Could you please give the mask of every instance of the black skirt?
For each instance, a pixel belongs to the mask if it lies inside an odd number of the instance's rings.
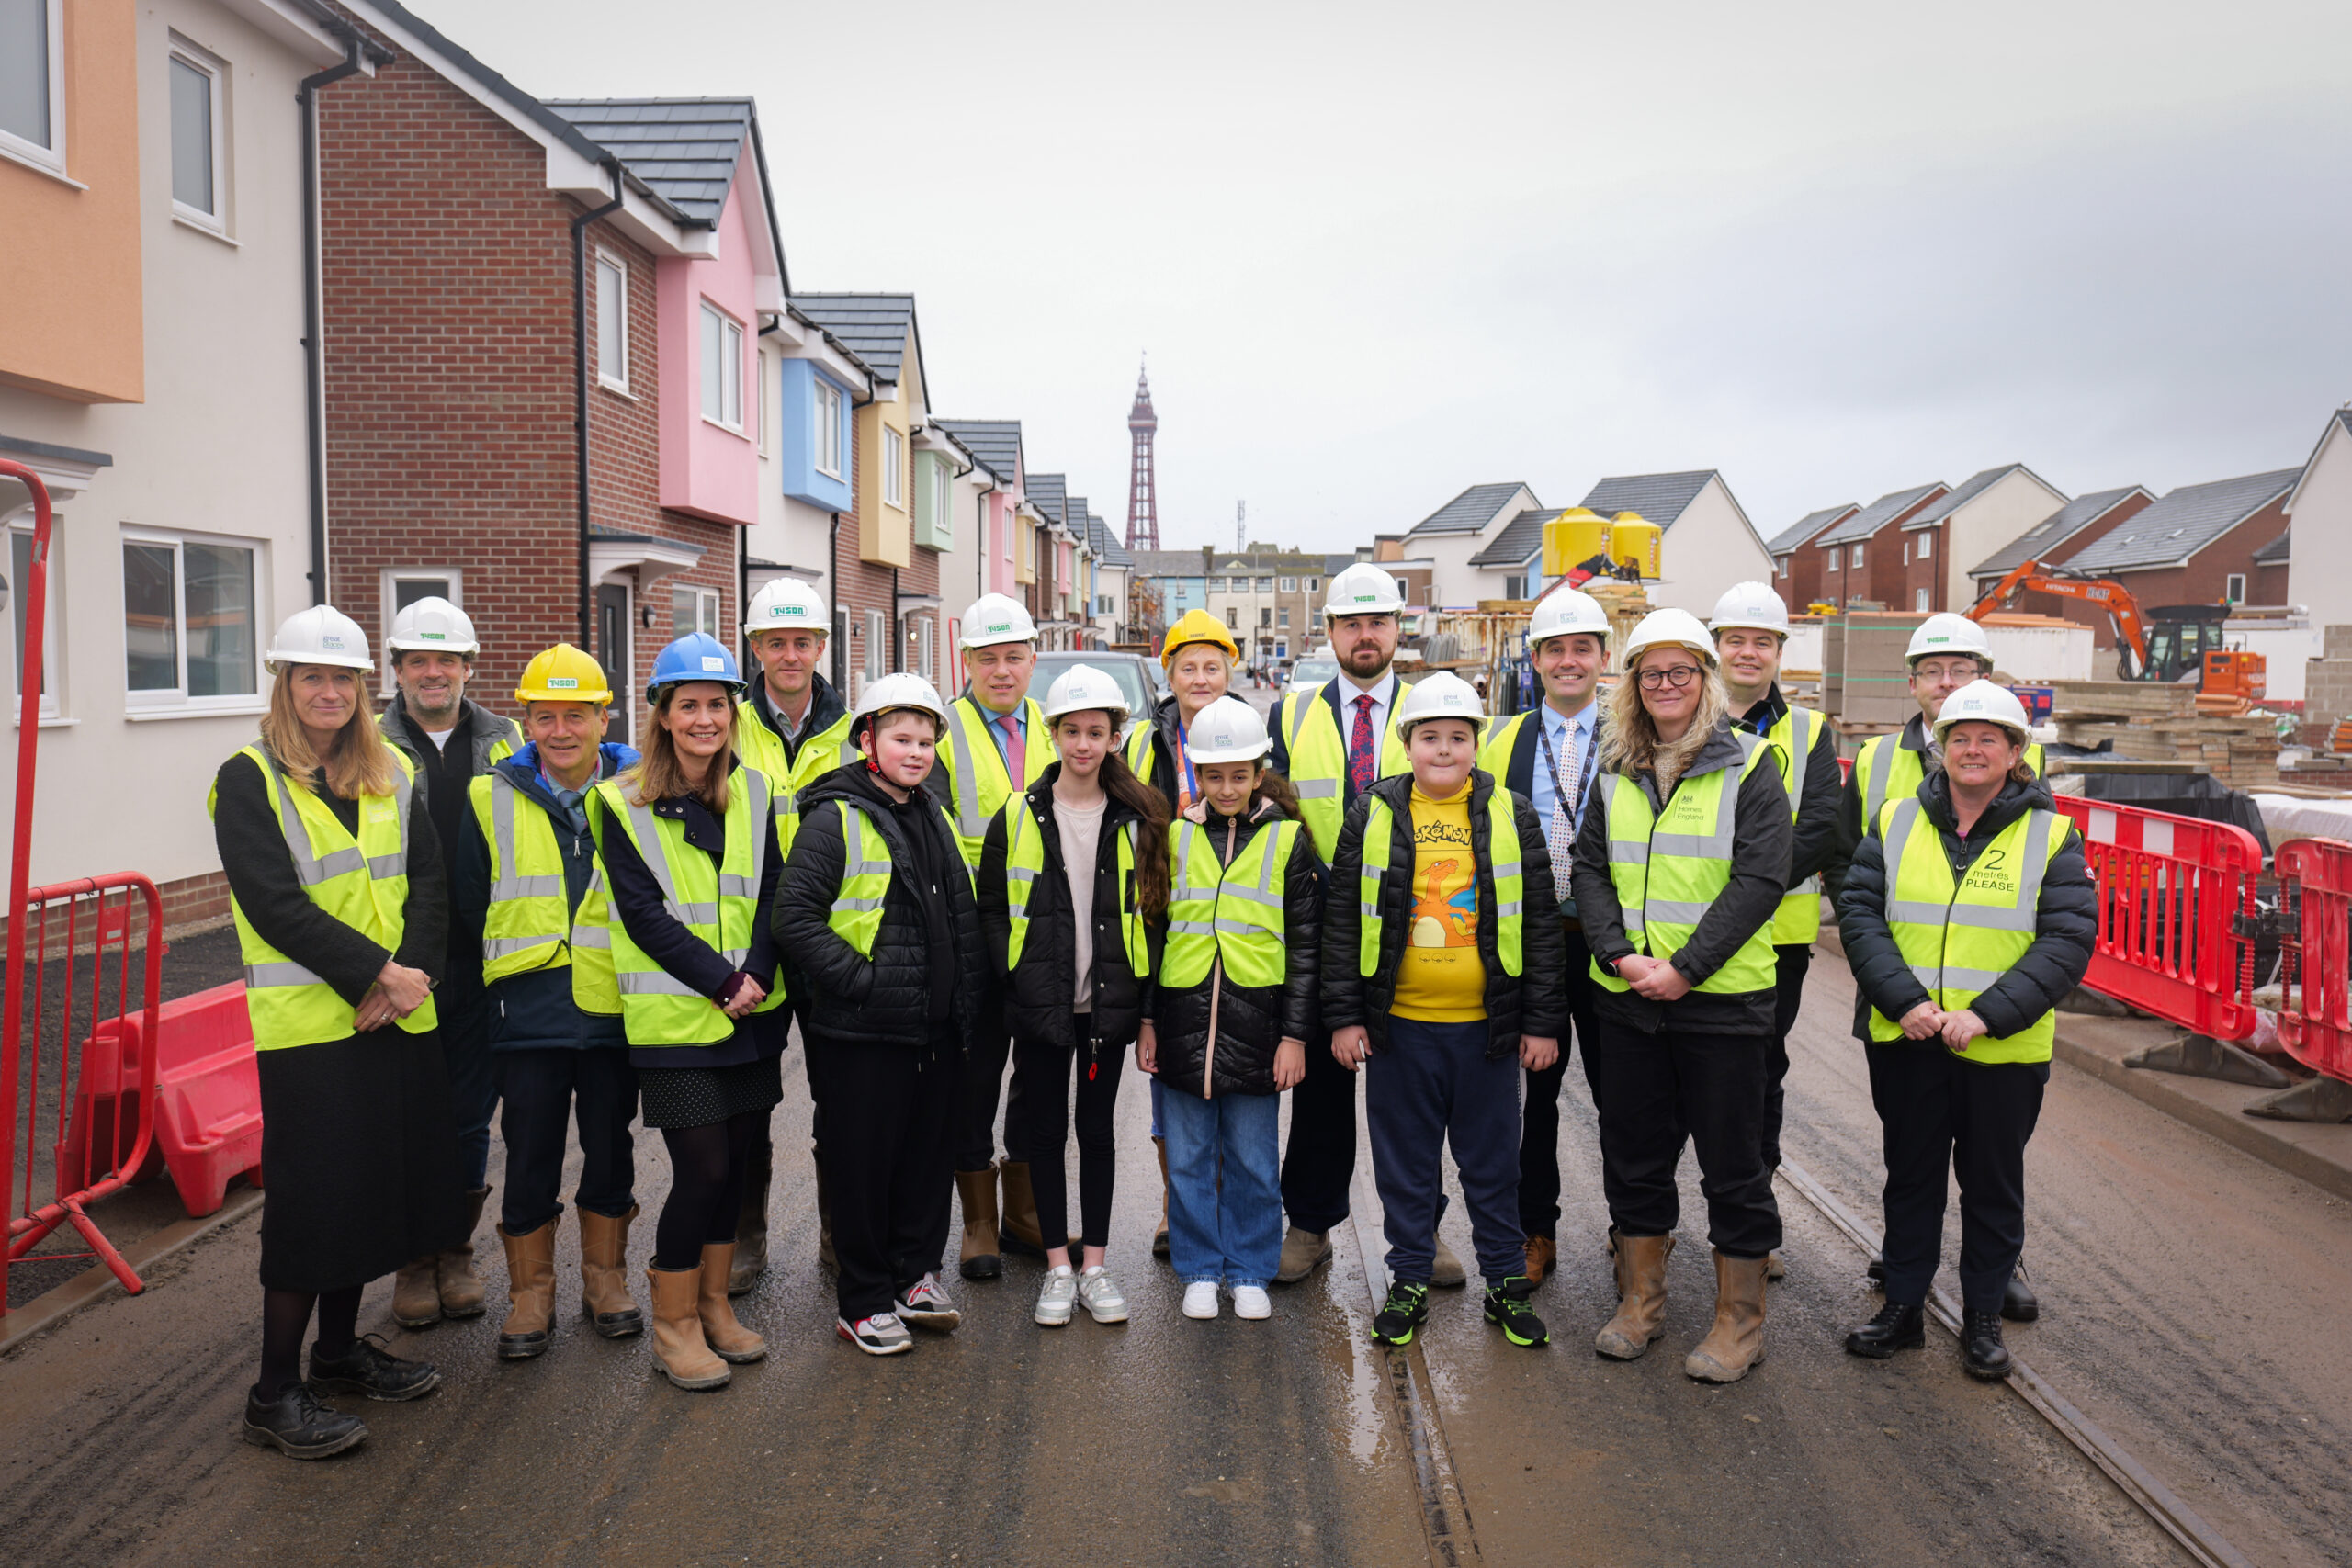
[[[638,1067],[643,1125],[650,1129],[682,1129],[720,1122],[744,1112],[768,1111],[782,1101],[781,1055],[769,1055],[745,1063],[722,1067]]]
[[[468,1214],[450,1089],[438,1030],[413,1033],[390,1026],[339,1041],[259,1052],[259,1079],[264,1115],[263,1168],[265,1185],[260,1275],[266,1289],[326,1292],[368,1283],[415,1258],[464,1243]]]

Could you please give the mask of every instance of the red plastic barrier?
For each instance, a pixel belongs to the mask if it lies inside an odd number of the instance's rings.
[[[262,1122],[255,1051],[243,984],[232,983],[162,1005],[157,1016],[154,1050],[154,1149],[131,1180],[141,1180],[167,1167],[188,1215],[198,1218],[219,1211],[230,1181],[242,1173],[260,1186]],[[136,1061],[147,1037],[143,1017],[129,1017],[100,1026],[86,1061],[100,1065],[97,1071],[85,1071],[85,1108],[77,1109],[77,1128],[85,1113],[103,1119],[108,1100],[119,1092],[137,1097],[137,1089],[112,1077],[106,1065]]]
[[[2193,1031],[2225,1042],[2251,1038],[2256,1019],[2252,997],[2256,886],[2264,863],[2260,845],[2249,833],[2231,825],[2073,796],[2058,796],[2056,806],[2080,828],[2098,897],[2098,931],[2086,986]]]
[[[2340,1080],[2352,1081],[2352,844],[2332,840],[2302,839],[2281,843],[2274,855],[2282,905],[2281,972],[2282,1003],[2277,1021],[2279,1039],[2296,1059],[2315,1071]]]

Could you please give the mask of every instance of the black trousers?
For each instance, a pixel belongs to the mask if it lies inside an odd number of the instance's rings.
[[[1340,1064],[1330,1052],[1329,1032],[1320,1031],[1306,1043],[1305,1077],[1291,1092],[1291,1126],[1281,1170],[1281,1190],[1290,1224],[1317,1234],[1329,1232],[1350,1214],[1350,1190],[1356,1161],[1358,1075]]]
[[[1973,1063],[1934,1043],[1871,1043],[1866,1047],[1873,1100],[1882,1122],[1885,1165],[1885,1286],[1888,1302],[1923,1305],[1940,1261],[1949,1172],[1958,1175],[1962,1220],[1961,1283],[1965,1308],[1982,1313],[1999,1310],[2024,1239],[2024,1152],[2037,1122],[2050,1072],[2048,1063]]]
[[[955,1171],[986,1171],[993,1166],[996,1148],[996,1115],[1012,1046],[999,998],[991,997],[985,1004],[968,1055],[964,1057],[959,1100],[955,1110],[952,1130]],[[1016,1073],[1005,1101],[1009,1153],[1010,1130],[1021,1116],[1022,1084]]]
[[[1519,1209],[1521,1228],[1528,1236],[1555,1236],[1560,1213],[1561,1179],[1558,1152],[1560,1111],[1559,1101],[1571,1051],[1571,1038],[1564,1034],[1555,1065],[1541,1071],[1524,1073],[1521,1141],[1519,1158]],[[1575,1044],[1582,1058],[1583,1073],[1596,1106],[1600,1099],[1595,1051],[1598,1028],[1588,945],[1579,925],[1564,921],[1566,989]]]
[[[1049,1247],[1069,1236],[1067,1150],[1072,1121],[1072,1076],[1075,1069],[1075,1119],[1080,1155],[1080,1206],[1084,1245],[1107,1246],[1115,1174],[1115,1108],[1125,1049],[1090,1043],[1069,1049],[1040,1041],[1018,1040],[1013,1044],[1013,1082],[1019,1086],[1017,1115],[1008,1112],[1006,1142],[1010,1156],[1028,1163],[1041,1235]],[[1080,1034],[1087,1032],[1087,1017],[1078,1015]]]
[[[1759,1139],[1769,1036],[1702,1033],[1668,1028],[1652,1034],[1604,1020],[1600,1021],[1600,1122],[1604,1188],[1612,1223],[1626,1235],[1657,1235],[1672,1232],[1680,1219],[1677,1173],[1686,1138],[1696,1148],[1709,1214],[1709,1238],[1714,1248],[1736,1258],[1758,1258],[1781,1245],[1781,1228],[1770,1172],[1760,1161]]]
[[[1812,952],[1809,944],[1776,945],[1776,997],[1774,1027],[1767,1063],[1761,1145],[1764,1168],[1769,1176],[1781,1165],[1781,1135],[1784,1116],[1784,1085],[1790,1064],[1787,1038],[1801,1010],[1804,982],[1809,972]]]
[[[629,1126],[637,1112],[638,1079],[625,1046],[586,1048],[548,1048],[492,1052],[498,1093],[502,1100],[501,1127],[507,1152],[501,1218],[509,1234],[524,1235],[559,1217],[563,1210],[560,1193],[569,1127],[575,1120],[583,1160],[574,1201],[580,1207],[614,1219],[628,1214],[634,1202],[634,1139]]]
[[[952,1208],[954,1161],[948,1134],[959,1090],[958,1051],[952,1023],[922,1047],[836,1039],[820,1034],[807,1036],[807,1066],[814,1090],[817,1140],[822,1154],[837,1264],[837,1302],[841,1316],[851,1323],[889,1309],[895,1294],[937,1269],[946,1244]]]

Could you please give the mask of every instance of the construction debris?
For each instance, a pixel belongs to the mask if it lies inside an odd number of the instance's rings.
[[[2133,682],[2067,682],[2056,683],[2053,716],[2060,742],[2090,750],[2109,741],[2117,756],[2188,766],[2199,764],[2227,787],[2239,790],[2275,786],[2279,782],[2277,718],[2266,714],[2216,715],[2199,712],[2198,690],[2189,684]]]

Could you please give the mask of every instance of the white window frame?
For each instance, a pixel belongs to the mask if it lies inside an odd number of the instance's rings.
[[[762,457],[768,456],[770,448],[769,428],[771,422],[769,393],[770,356],[759,347],[755,339],[752,362],[755,383],[756,448]]]
[[[630,392],[629,371],[631,339],[629,316],[630,270],[627,258],[600,246],[594,254],[596,321],[597,377],[599,386],[626,396]],[[604,296],[604,278],[607,268],[618,277],[617,308],[611,313],[619,329],[617,350],[619,375],[608,375],[603,361],[603,335],[606,321],[607,302]]]
[[[936,618],[927,616],[917,622],[918,671],[925,679],[936,682],[939,674],[935,667],[936,632]]]
[[[1904,541],[1903,562],[1907,567],[1913,559],[1912,542],[1907,536]]]
[[[1914,607],[1915,613],[1926,613],[1929,611],[1929,590],[1923,586],[1915,589],[1915,601]]]
[[[2248,578],[2245,573],[2230,573],[2225,575],[2224,600],[2233,604],[2242,604],[2246,600]]]
[[[219,235],[227,235],[228,182],[226,122],[229,72],[224,62],[175,32],[170,38],[169,59],[204,75],[209,80],[209,159],[213,208],[210,211],[181,200],[175,190],[172,207],[175,218]]]
[[[707,331],[708,322],[718,323],[718,391],[720,407],[716,414],[708,405],[710,389],[707,381],[711,368],[706,364],[698,393],[703,404],[700,411],[703,421],[739,435],[746,434],[743,423],[744,346],[747,336],[742,322],[707,298],[700,301],[705,338],[702,346],[706,357],[712,352]]]
[[[1274,578],[1269,575],[1255,578],[1255,592],[1260,594],[1274,592]]]
[[[1280,592],[1286,593],[1297,592],[1297,579],[1294,576],[1284,576],[1280,579]]]
[[[395,662],[388,645],[398,609],[398,588],[402,582],[441,582],[446,586],[439,595],[463,609],[462,570],[456,567],[409,565],[380,569],[379,595],[380,624],[378,645],[380,694],[388,697],[396,689]]]
[[[49,144],[45,146],[5,130],[0,130],[0,154],[63,178],[66,175],[66,80],[63,57],[63,0],[46,0],[46,24]]]
[[[699,632],[722,641],[727,640],[720,627],[720,594],[718,590],[684,583],[673,583],[671,592],[674,637],[682,637]],[[676,599],[679,594],[690,594],[694,597],[695,625],[680,630],[675,626]]]
[[[1220,576],[1206,579],[1205,591],[1212,593],[1221,593],[1227,591],[1226,579]]]
[[[907,510],[906,439],[903,433],[886,423],[882,427],[881,456],[882,483],[882,498],[885,504],[902,511]]]
[[[1864,566],[1864,545],[1858,541],[1849,547],[1849,565],[1848,570],[1860,570]]]
[[[1933,546],[1934,533],[1931,529],[1921,532],[1917,537],[1917,546],[1915,557],[1920,560],[1930,559],[1933,555]]]
[[[1842,547],[1826,547],[1826,570],[1831,571],[1842,570],[1842,560],[1843,557]]]
[[[63,718],[60,694],[63,687],[60,633],[63,604],[61,574],[63,553],[60,548],[62,520],[53,520],[46,578],[46,602],[42,642],[43,689],[39,701],[39,721],[44,724]],[[17,569],[14,541],[20,536],[29,541],[35,534],[35,516],[28,507],[0,523],[0,574],[5,574],[8,585],[7,606],[8,709],[11,724],[19,721],[22,671],[15,652],[16,631],[27,608],[26,585]]]
[[[261,663],[272,622],[266,599],[269,581],[267,542],[259,538],[124,525],[116,542],[119,618],[123,638],[119,666],[123,673],[126,717],[134,720],[265,713],[268,706],[268,678]],[[221,696],[192,697],[187,693],[189,646],[186,600],[188,584],[184,548],[190,543],[245,549],[252,555],[254,585],[253,628],[255,692]],[[128,610],[120,596],[120,550],[127,546],[170,547],[175,551],[175,633],[178,682],[175,689],[132,690],[128,683]]]
[[[1305,580],[1305,592],[1311,594],[1320,592],[1320,579],[1317,577],[1309,577]]]
[[[813,394],[811,400],[813,464],[817,471],[837,480],[842,478],[842,459],[844,391],[820,375],[812,374]]]
[[[865,615],[865,653],[864,677],[868,682],[880,679],[888,671],[885,649],[888,634],[887,619],[881,612],[869,609]]]

